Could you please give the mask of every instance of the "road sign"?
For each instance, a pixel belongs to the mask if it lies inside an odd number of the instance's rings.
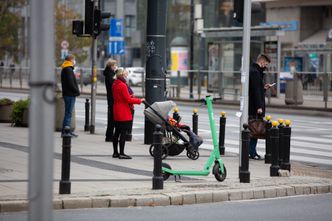
[[[121,55],[125,54],[126,42],[124,41],[110,41],[108,45],[108,54],[117,55]]]
[[[112,37],[123,37],[123,19],[111,19],[110,24],[110,29],[109,36]]]
[[[68,41],[64,40],[61,42],[61,45],[62,49],[66,49],[70,46],[69,45]]]

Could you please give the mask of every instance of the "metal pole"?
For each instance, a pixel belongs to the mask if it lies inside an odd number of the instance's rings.
[[[85,106],[85,120],[84,131],[88,131],[90,130],[89,119],[89,114],[90,110],[89,112],[90,106],[89,99],[86,99]]]
[[[53,215],[53,160],[54,138],[53,136],[54,124],[54,60],[54,1],[48,1],[30,0],[31,8],[30,31],[30,54],[31,62],[30,95],[31,101],[30,105],[29,118],[29,181],[28,190],[29,206],[28,221],[53,221]]]
[[[148,0],[147,25],[146,53],[146,101],[151,104],[157,101],[162,101],[166,100],[166,49],[166,23],[167,1],[163,0]],[[144,140],[144,144],[152,144],[152,136],[154,129],[154,125],[145,117]]]
[[[219,147],[220,155],[225,155],[225,134],[226,118],[226,114],[225,112],[221,112],[220,120],[219,123],[220,121],[219,132]]]
[[[198,114],[198,109],[194,108],[196,109],[193,109],[192,121],[192,125],[193,133],[196,133],[194,134],[198,135],[198,116],[197,112]]]
[[[327,109],[328,95],[328,82],[329,84],[328,77],[328,72],[327,74],[329,56],[326,53],[324,56],[324,66],[323,83],[323,96],[324,104],[325,102],[324,108]]]
[[[280,38],[281,37],[277,36],[277,96],[279,99],[280,95],[280,78],[281,62],[281,43]]]
[[[240,99],[240,110],[242,113],[240,121],[240,132],[239,143],[240,147],[239,154],[239,163],[241,168],[241,158],[242,150],[241,133],[242,125],[248,123],[248,104],[249,82],[249,77],[250,47],[251,15],[251,0],[247,0],[245,1],[244,2],[244,13],[243,36],[243,41],[242,50],[243,54],[242,59],[241,76],[242,90],[242,95]]]
[[[189,97],[191,100],[193,97],[193,81],[194,73],[193,71],[194,67],[193,62],[194,64],[194,0],[191,0],[190,5],[191,9],[190,14],[190,64],[189,81],[190,79],[189,85],[190,83],[189,88],[190,92]]]

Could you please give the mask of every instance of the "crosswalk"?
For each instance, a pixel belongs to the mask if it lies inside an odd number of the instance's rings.
[[[288,115],[281,116],[276,114],[275,118],[292,119],[291,153],[290,156],[291,160],[328,166],[328,167],[332,166],[332,119],[326,118],[302,116]],[[239,154],[239,120],[235,115],[235,110],[228,110],[226,126],[225,147],[226,153]],[[212,149],[213,145],[207,113],[204,107],[199,107],[199,128],[198,132],[204,141],[200,148],[207,149]],[[135,118],[133,126],[133,140],[144,142],[144,129],[143,106],[136,106]],[[106,129],[107,120],[106,101],[99,101],[100,103],[97,102],[96,123],[96,128],[98,128],[102,131]],[[84,102],[78,102],[76,110],[76,116],[79,127],[83,128],[84,120],[85,116],[84,111]],[[192,107],[181,107],[182,122],[191,125]],[[259,140],[257,146],[257,152],[264,157],[265,151],[265,140]],[[217,131],[219,130],[219,116],[215,115],[215,120]]]

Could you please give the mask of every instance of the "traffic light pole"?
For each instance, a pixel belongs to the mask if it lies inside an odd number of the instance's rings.
[[[146,82],[145,86],[146,94],[146,101],[151,104],[157,101],[162,101],[166,100],[166,42],[166,23],[167,1],[163,0],[148,0],[147,25],[146,53]],[[154,126],[152,123],[145,118],[144,143],[147,144],[151,144],[153,136]]]
[[[95,37],[92,38],[91,55],[92,60],[91,77],[91,114],[90,134],[94,134],[95,132],[95,122],[96,104],[96,96],[97,78],[97,69],[96,65],[97,55],[96,51],[97,41]]]
[[[251,27],[251,0],[245,0],[244,3],[243,35],[242,54],[243,54],[242,59],[241,76],[242,90],[242,94],[240,100],[240,111],[242,112],[240,122],[240,136],[239,143],[240,147],[239,154],[239,164],[241,168],[241,162],[242,145],[241,138],[241,134],[242,128],[244,123],[248,124],[248,105],[249,83],[249,73],[250,45],[250,39],[251,33],[250,35]]]

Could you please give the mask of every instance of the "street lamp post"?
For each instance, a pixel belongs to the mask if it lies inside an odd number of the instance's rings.
[[[146,83],[145,87],[146,91],[146,101],[151,104],[157,101],[162,101],[166,100],[166,57],[165,52],[166,54],[166,21],[167,1],[163,0],[148,0],[147,30],[146,49]],[[152,136],[154,129],[153,125],[146,117],[145,120],[144,143],[147,144],[152,144]]]

